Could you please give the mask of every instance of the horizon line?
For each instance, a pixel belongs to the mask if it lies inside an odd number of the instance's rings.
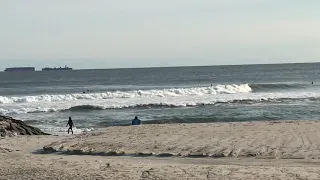
[[[252,64],[229,64],[211,65],[189,65],[171,66],[162,66],[138,67],[124,67],[106,68],[97,68],[79,69],[74,68],[70,71],[79,70],[109,70],[128,69],[139,69],[158,68],[178,68],[197,67],[212,67],[231,66],[247,66],[266,65],[277,65],[296,64],[315,64],[320,63],[320,62],[295,62],[297,63],[292,62],[289,62],[285,63],[264,63],[258,64],[260,63]],[[9,68],[13,68],[28,67],[26,66],[17,66],[13,67],[7,67]],[[42,71],[41,69],[36,69],[35,71],[37,72]],[[27,66],[30,67],[34,67],[32,66]]]

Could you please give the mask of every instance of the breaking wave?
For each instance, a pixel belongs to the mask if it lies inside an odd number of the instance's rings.
[[[276,104],[285,103],[287,104],[301,102],[320,102],[320,97],[308,97],[286,98],[288,97],[282,98],[269,98],[247,99],[237,99],[229,100],[223,101],[225,100],[220,100],[209,102],[204,102],[182,103],[149,103],[145,104],[123,105],[107,105],[103,106],[99,105],[76,105],[68,107],[52,108],[34,108],[18,107],[11,109],[4,109],[0,108],[0,114],[9,114],[36,113],[60,112],[84,112],[91,111],[108,110],[112,109],[116,110],[127,109],[142,109],[165,108],[175,108],[190,107],[211,106],[228,104],[241,105],[246,105],[269,104]]]
[[[148,90],[120,91],[109,91],[101,93],[83,93],[65,94],[49,95],[49,94],[30,96],[0,96],[0,104],[17,103],[47,102],[71,101],[80,100],[90,100],[113,99],[134,98],[138,97],[141,98],[146,97],[150,98],[155,97],[167,97],[190,96],[212,95],[225,94],[230,94],[256,92],[275,92],[280,90],[299,89],[307,88],[312,85],[305,84],[291,83],[285,83],[281,84],[245,84],[235,85],[237,84],[229,85],[218,85],[211,87],[203,87],[181,88],[158,89]]]
[[[238,99],[227,101],[204,102],[179,104],[161,103],[139,104],[127,106],[126,105],[122,106],[105,106],[87,105],[83,105],[75,106],[61,110],[57,110],[60,111],[86,111],[97,110],[118,109],[140,109],[161,108],[169,108],[190,107],[194,107],[210,105],[227,104],[253,104],[262,103],[266,104],[271,103],[288,103],[292,102],[309,101],[320,101],[320,97],[308,97],[304,98],[272,98],[250,99]]]
[[[167,97],[188,96],[207,95],[226,94],[230,94],[251,92],[252,90],[248,84],[243,84],[237,85],[219,85],[211,87],[204,87],[182,88],[176,88],[153,90],[149,90],[123,91],[109,91],[102,93],[78,93],[72,94],[50,95],[44,95],[28,96],[14,97],[0,96],[0,104],[13,103],[22,103],[43,102],[69,101],[80,100],[88,100],[111,99],[131,98],[140,97],[150,97],[148,98],[157,97]]]
[[[317,91],[306,91],[300,92],[287,89],[295,89],[313,87],[317,87],[317,85],[286,83],[281,84],[248,84],[218,85],[210,87],[173,88],[146,90],[118,91],[109,91],[101,93],[79,93],[69,94],[43,95],[12,97],[14,96],[0,96],[0,114],[8,114],[6,115],[29,113],[72,112],[94,111],[112,109],[141,109],[164,108],[194,107],[205,106],[210,106],[228,104],[253,105],[261,103],[265,104],[280,103],[290,103],[312,101],[320,101],[320,97]]]
[[[140,104],[124,106],[105,106],[107,107],[92,105],[84,105],[74,106],[60,111],[84,111],[97,110],[116,109],[129,109],[127,108],[134,109],[141,109],[160,108],[168,108],[187,107],[193,107],[205,105],[212,105],[216,103],[201,103],[187,104],[189,103],[183,104],[176,104],[158,103],[151,103],[149,104]]]

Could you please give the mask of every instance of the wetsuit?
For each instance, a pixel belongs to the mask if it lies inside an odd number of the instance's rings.
[[[70,118],[67,125],[69,125],[68,132],[69,135],[69,131],[70,129],[73,135],[73,128],[72,130],[73,124],[73,122]]]

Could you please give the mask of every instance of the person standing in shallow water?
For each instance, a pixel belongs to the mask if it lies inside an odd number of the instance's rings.
[[[73,125],[73,121],[72,120],[70,116],[67,124],[67,127],[69,124],[68,133],[69,135],[69,131],[70,129],[73,135],[73,128],[72,130]]]

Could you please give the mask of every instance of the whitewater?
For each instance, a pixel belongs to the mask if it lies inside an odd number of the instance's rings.
[[[253,91],[249,84],[232,84],[230,85],[218,85],[206,87],[177,88],[145,90],[125,91],[111,91],[99,93],[81,93],[48,95],[48,94],[33,96],[26,96],[14,97],[0,96],[0,103],[8,105],[0,109],[0,113],[7,115],[11,115],[23,113],[59,112],[60,111],[77,111],[100,110],[114,109],[131,108],[170,107],[187,107],[209,105],[214,105],[220,103],[241,103],[245,104],[250,103],[273,102],[304,100],[314,100],[320,98],[319,94],[315,92],[302,92],[304,93],[288,92],[267,92],[253,93]],[[264,89],[275,87],[294,87],[298,85],[265,84],[257,85],[252,85],[252,87],[268,87]]]
[[[219,85],[212,87],[204,87],[182,88],[177,88],[157,90],[141,90],[124,92],[122,91],[116,91],[101,93],[83,93],[67,94],[49,95],[47,94],[35,96],[8,97],[0,96],[0,103],[4,104],[7,103],[22,103],[24,102],[29,103],[33,102],[58,101],[83,100],[95,100],[104,99],[127,98],[134,98],[141,97],[139,98],[147,97],[145,98],[160,97],[164,97],[187,96],[192,96],[209,94],[213,95],[220,94],[231,94],[245,92],[251,92],[252,90],[248,84],[244,84],[238,85],[232,84],[234,85]]]

